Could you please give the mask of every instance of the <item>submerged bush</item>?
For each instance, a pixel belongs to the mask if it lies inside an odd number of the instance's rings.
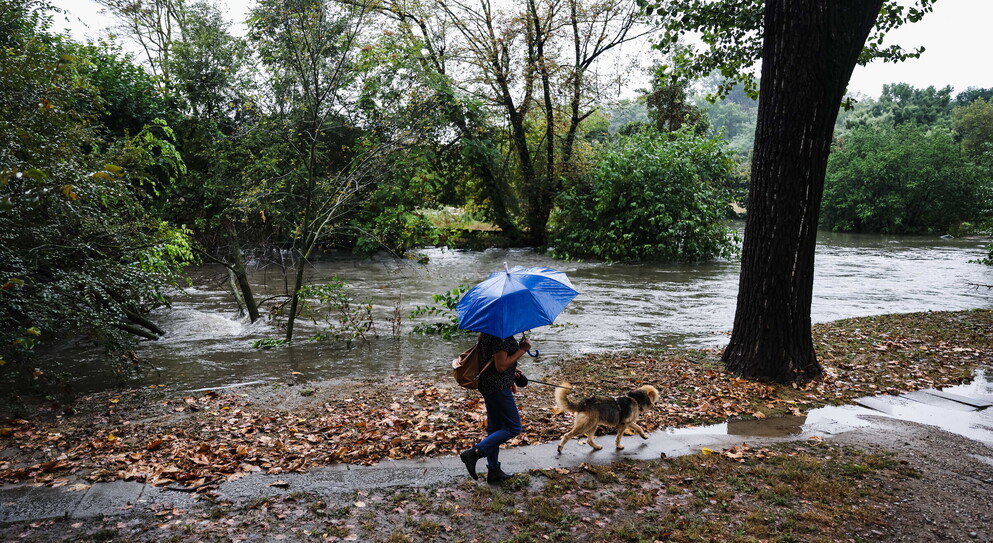
[[[884,125],[858,127],[839,140],[829,159],[822,209],[822,225],[836,231],[899,233],[946,232],[960,222],[978,220],[989,205],[989,182],[981,168],[969,161],[949,130],[906,124],[895,127]]]
[[[729,188],[734,169],[732,154],[724,141],[683,130],[668,134],[647,131],[623,138],[603,151],[591,174],[567,186],[559,198],[551,242],[556,258],[593,258],[611,261],[699,261],[732,256],[735,250],[735,241],[726,219],[732,198]]]
[[[412,321],[424,316],[435,317],[440,317],[444,320],[440,322],[425,323],[421,322],[415,325],[412,331],[413,334],[437,334],[447,339],[461,332],[458,326],[459,322],[456,308],[460,299],[471,288],[462,284],[447,292],[432,295],[434,306],[418,306],[408,314]]]

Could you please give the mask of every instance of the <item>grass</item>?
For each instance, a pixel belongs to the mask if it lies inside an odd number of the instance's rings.
[[[918,474],[886,452],[860,450],[823,441],[789,442],[762,449],[739,448],[719,453],[691,455],[648,462],[623,462],[608,466],[580,466],[568,469],[540,470],[514,475],[520,484],[495,486],[468,480],[425,488],[389,488],[368,490],[359,495],[319,496],[304,493],[192,509],[176,519],[151,517],[146,521],[127,524],[114,517],[88,522],[76,539],[93,540],[98,537],[134,541],[177,541],[228,540],[244,533],[263,539],[295,534],[315,539],[347,538],[395,543],[430,540],[523,542],[536,541],[723,541],[735,543],[803,541],[812,543],[847,540],[887,529],[886,506],[899,491],[899,482]],[[45,541],[54,534],[64,535],[71,520],[48,520],[21,534],[24,541]],[[128,532],[126,526],[155,525],[168,520],[156,530]],[[366,507],[350,507],[359,498]],[[181,527],[197,526],[192,532]]]
[[[491,231],[499,229],[496,225],[476,219],[473,215],[464,211],[464,210],[452,207],[447,207],[440,209],[425,209],[417,210],[436,228],[442,229],[467,230]]]

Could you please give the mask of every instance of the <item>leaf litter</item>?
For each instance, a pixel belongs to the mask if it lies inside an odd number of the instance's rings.
[[[247,393],[211,392],[180,397],[158,397],[143,389],[94,395],[79,399],[77,414],[0,421],[0,482],[61,486],[119,479],[206,493],[222,482],[256,472],[275,474],[297,472],[337,463],[372,464],[383,460],[452,455],[476,442],[485,432],[485,410],[478,393],[461,389],[448,379],[433,381],[397,376],[384,381],[310,385],[304,398],[296,387],[258,387]],[[719,362],[720,350],[666,350],[592,354],[561,361],[543,380],[574,383],[576,396],[595,394],[618,395],[643,384],[654,384],[663,394],[659,405],[640,419],[645,430],[721,422],[733,418],[761,418],[798,414],[826,404],[842,404],[864,395],[901,393],[922,388],[953,386],[970,378],[974,369],[993,360],[993,311],[975,310],[959,312],[934,312],[851,319],[814,326],[813,334],[818,357],[825,370],[825,378],[795,387],[752,382],[726,373]],[[534,385],[521,390],[518,399],[525,431],[507,445],[518,446],[557,440],[571,425],[571,416],[553,414],[552,388]],[[733,450],[716,453],[733,460],[755,455],[754,451]]]

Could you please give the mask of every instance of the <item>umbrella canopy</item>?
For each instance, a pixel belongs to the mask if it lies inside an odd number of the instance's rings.
[[[551,324],[568,303],[578,294],[564,273],[547,267],[524,268],[516,265],[513,269],[493,273],[484,281],[475,286],[466,293],[456,307],[460,328],[490,334],[502,339],[536,327]]]

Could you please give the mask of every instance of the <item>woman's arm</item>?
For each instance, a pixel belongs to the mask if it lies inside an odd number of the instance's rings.
[[[518,350],[509,356],[505,351],[498,351],[493,355],[494,364],[496,371],[502,373],[511,367],[529,350],[531,345],[529,340],[527,338],[521,342]]]

